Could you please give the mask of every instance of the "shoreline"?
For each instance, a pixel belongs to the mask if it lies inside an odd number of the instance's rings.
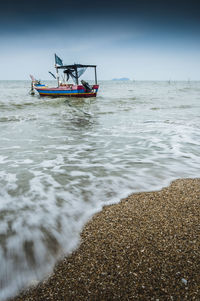
[[[137,193],[133,194],[116,204],[104,206],[101,212],[96,213],[83,229],[81,236],[81,243],[78,249],[58,263],[50,277],[36,286],[25,291],[10,300],[15,301],[43,301],[50,300],[54,301],[75,300],[157,300],[200,300],[199,276],[200,266],[200,231],[199,227],[200,215],[200,179],[180,179],[172,182],[170,186],[158,191]]]

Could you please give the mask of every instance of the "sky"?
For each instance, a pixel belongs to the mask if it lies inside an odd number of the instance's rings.
[[[200,80],[200,1],[194,0],[187,1],[173,0],[164,1],[148,0],[120,0],[116,1],[110,0],[93,1],[89,0],[62,0],[56,1],[48,0],[44,1],[40,0],[8,0],[1,3],[0,12],[0,80],[8,79],[23,80],[29,79],[29,74],[33,74],[37,79],[52,79],[48,71],[54,72],[54,52],[60,57],[66,65],[76,63],[97,65],[98,78],[108,80],[114,78],[127,77],[134,80]],[[90,73],[84,76],[91,77]]]

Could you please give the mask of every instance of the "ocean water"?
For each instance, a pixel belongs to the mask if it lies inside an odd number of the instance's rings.
[[[52,99],[29,95],[30,81],[0,81],[0,266],[0,301],[15,295],[22,289],[42,279],[50,274],[57,260],[63,256],[68,254],[78,246],[80,232],[87,220],[104,205],[114,203],[134,192],[156,190],[168,185],[173,179],[200,176],[200,82],[149,82],[129,81],[125,82],[105,81],[100,82],[100,90],[97,98],[85,99],[60,98]]]

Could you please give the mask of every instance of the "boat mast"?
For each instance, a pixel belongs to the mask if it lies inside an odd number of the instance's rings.
[[[76,84],[78,85],[79,84],[78,79],[78,75],[77,66],[75,66],[76,78]]]
[[[59,77],[58,68],[56,62],[56,53],[55,56],[55,62],[56,74],[58,86],[59,88]]]
[[[97,77],[96,66],[94,67],[95,71],[95,85],[97,85]]]

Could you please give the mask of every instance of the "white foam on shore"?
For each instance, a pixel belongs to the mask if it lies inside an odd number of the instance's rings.
[[[199,177],[200,163],[200,131],[198,109],[200,105],[196,98],[197,92],[195,83],[192,92],[194,98],[190,98],[191,90],[184,90],[184,96],[178,94],[177,89],[185,88],[185,83],[179,83],[175,86],[162,83],[133,83],[129,82],[120,84],[112,83],[103,85],[104,92],[99,98],[89,103],[85,100],[79,101],[72,100],[69,107],[66,102],[38,100],[34,103],[33,98],[24,97],[24,88],[17,90],[21,96],[15,99],[14,104],[12,97],[7,103],[3,103],[3,109],[12,116],[18,116],[18,120],[3,120],[0,124],[1,135],[0,156],[0,256],[2,264],[0,271],[0,301],[13,296],[33,281],[38,281],[50,273],[58,258],[69,253],[79,245],[79,235],[84,224],[93,214],[101,209],[103,205],[115,203],[135,192],[157,190],[167,185],[176,178]],[[25,119],[26,115],[36,117]],[[92,114],[84,114],[87,110]]]

